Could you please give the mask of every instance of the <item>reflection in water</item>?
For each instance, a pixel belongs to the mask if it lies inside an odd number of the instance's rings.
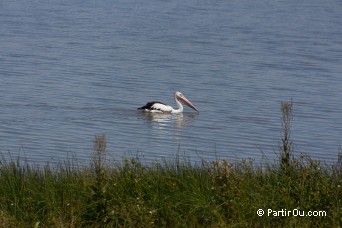
[[[148,142],[156,148],[161,148],[167,151],[173,151],[172,147],[176,144],[180,145],[184,139],[184,137],[187,137],[187,130],[184,129],[184,127],[191,126],[195,118],[199,114],[195,113],[182,113],[178,114],[162,113],[139,112],[139,114],[145,122],[146,124],[145,126],[148,133],[146,140]],[[169,149],[166,148],[169,147]]]
[[[177,114],[165,113],[159,113],[143,112],[139,112],[144,119],[148,120],[152,122],[150,123],[158,123],[158,128],[163,129],[169,127],[174,123],[177,128],[180,128],[184,126],[190,126],[195,117],[199,114],[195,113],[189,113],[185,114],[181,113]],[[151,127],[156,127],[156,125],[152,124]]]

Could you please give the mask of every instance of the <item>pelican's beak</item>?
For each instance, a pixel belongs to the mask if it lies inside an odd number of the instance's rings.
[[[193,109],[198,112],[197,108],[186,98],[185,99],[184,95],[180,96],[179,95],[180,100],[189,107]]]

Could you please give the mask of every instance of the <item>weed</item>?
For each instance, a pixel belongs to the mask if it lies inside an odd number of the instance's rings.
[[[292,154],[292,142],[290,138],[290,131],[292,119],[293,118],[292,113],[293,101],[292,103],[292,99],[290,102],[281,103],[282,121],[282,133],[283,131],[282,140],[282,144],[280,150],[281,159],[281,163],[282,167],[286,168],[289,165]]]

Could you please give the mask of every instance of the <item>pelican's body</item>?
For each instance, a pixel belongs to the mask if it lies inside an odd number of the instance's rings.
[[[178,109],[174,109],[174,108],[161,102],[157,101],[148,102],[145,106],[138,108],[139,109],[150,112],[169,113],[173,113],[177,114],[178,113],[182,113],[184,108],[183,107],[182,103],[179,101],[181,101],[188,106],[193,109],[197,111],[196,107],[181,93],[179,92],[175,92],[174,96]]]

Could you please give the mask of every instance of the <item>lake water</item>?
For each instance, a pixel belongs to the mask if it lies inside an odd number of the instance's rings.
[[[74,156],[81,160],[87,160],[93,149],[92,142],[95,135],[105,134],[108,142],[107,149],[109,159],[119,160],[123,157],[139,155],[149,162],[184,154],[194,161],[202,159],[227,159],[231,161],[238,159],[251,158],[258,162],[265,160],[276,161],[281,135],[281,119],[280,104],[292,99],[294,103],[293,120],[291,135],[296,153],[304,152],[314,158],[330,163],[336,162],[342,140],[342,3],[337,0],[276,1],[272,0],[251,1],[245,0],[190,1],[172,0],[92,1],[88,0],[74,1],[65,0],[33,1],[16,0],[0,2],[0,152],[6,155],[26,157],[28,161],[36,163],[59,162]],[[182,115],[145,115],[135,109],[149,101],[158,100],[174,106],[173,91],[180,91],[199,108],[199,115],[187,107]]]

